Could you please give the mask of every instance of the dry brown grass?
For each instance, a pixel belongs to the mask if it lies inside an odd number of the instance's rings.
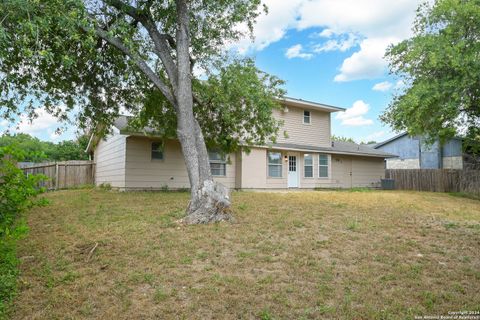
[[[458,310],[480,310],[480,201],[455,197],[444,194],[406,192],[353,192],[325,191],[294,193],[263,193],[241,192],[232,194],[237,223],[200,226],[179,226],[174,222],[181,216],[188,199],[187,193],[120,193],[96,190],[74,190],[50,193],[51,205],[32,210],[28,217],[31,233],[20,245],[20,256],[24,257],[21,267],[20,292],[15,305],[14,319],[253,319],[411,319],[416,315],[439,315]],[[99,244],[89,260],[88,255],[95,243]]]

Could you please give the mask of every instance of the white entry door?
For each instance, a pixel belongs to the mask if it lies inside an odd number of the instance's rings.
[[[290,156],[292,155],[288,156],[288,188],[298,188],[298,174],[297,161],[297,157],[295,156]]]

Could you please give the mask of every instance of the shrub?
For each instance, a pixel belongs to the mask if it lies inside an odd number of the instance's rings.
[[[16,254],[16,242],[27,233],[27,226],[21,215],[25,210],[35,205],[45,204],[45,199],[35,199],[35,196],[44,191],[43,189],[38,187],[40,181],[44,180],[45,176],[37,175],[25,176],[22,170],[16,167],[16,162],[23,160],[24,152],[14,146],[0,147],[0,319],[6,316],[7,308],[10,304],[16,292],[16,281],[18,273],[18,260]]]

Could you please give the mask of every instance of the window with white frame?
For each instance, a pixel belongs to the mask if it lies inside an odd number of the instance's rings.
[[[328,178],[329,166],[329,164],[328,155],[320,154],[319,157],[319,177],[322,178]]]
[[[313,178],[313,156],[310,154],[304,154],[304,177],[307,178]]]
[[[306,124],[310,124],[311,122],[311,115],[310,111],[304,110],[303,115],[303,123]]]
[[[268,176],[271,177],[282,177],[282,154],[279,152],[267,152],[268,164]]]
[[[226,159],[225,155],[217,151],[209,151],[208,154],[209,158],[210,168],[212,176],[226,176]]]
[[[154,160],[163,160],[164,158],[164,146],[162,142],[152,142],[151,147],[151,159]]]

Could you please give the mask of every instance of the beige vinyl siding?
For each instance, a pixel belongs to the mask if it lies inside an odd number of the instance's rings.
[[[125,166],[126,144],[126,135],[115,134],[99,141],[94,153],[95,169],[95,185],[109,184],[113,187],[123,189],[125,186]]]
[[[385,175],[384,162],[383,158],[352,156],[348,156],[332,155],[332,186],[341,188],[362,187],[379,187],[380,181]]]
[[[327,154],[328,158],[328,178],[319,178],[319,153],[308,153],[312,155],[313,163],[313,177],[309,178],[304,178],[304,156],[306,153],[302,153],[300,156],[299,166],[300,182],[300,188],[306,188],[310,189],[315,188],[325,188],[332,187],[332,173],[331,156]]]
[[[352,188],[352,178],[350,174],[352,169],[352,157],[333,155],[331,157],[332,185],[333,187],[342,188]]]
[[[380,180],[385,177],[385,168],[384,159],[380,158],[356,157],[352,161],[352,182],[354,187],[380,187]]]
[[[248,154],[244,151],[241,152],[241,161],[238,163],[241,167],[241,188],[266,188],[267,166],[266,149],[256,148],[252,148]]]
[[[277,142],[282,143],[300,144],[314,146],[327,147],[331,145],[330,136],[331,129],[330,126],[330,113],[322,111],[298,108],[289,106],[289,107],[283,110],[274,110],[273,115],[275,118],[284,122],[283,127],[280,129]],[[310,111],[311,119],[310,124],[303,124],[303,113],[304,109]],[[284,131],[286,131],[288,137],[285,138]],[[288,109],[288,113],[284,111]]]
[[[190,185],[181,147],[178,141],[169,140],[164,143],[164,160],[151,159],[151,145],[155,140],[143,137],[129,137],[127,140],[126,165],[126,189],[160,189],[166,187],[172,189],[185,188],[189,188]],[[233,154],[228,157],[225,177],[214,177],[214,180],[218,181],[230,188],[235,188],[235,166],[236,156]]]
[[[299,152],[283,150],[273,150],[257,148],[252,148],[249,154],[242,151],[240,164],[242,177],[240,186],[244,189],[285,189],[288,185],[288,163],[284,161],[284,156],[293,155],[297,156],[297,168],[299,176],[299,188],[303,189],[324,188],[378,187],[380,179],[384,177],[384,162],[382,158],[364,157],[337,155],[332,155],[328,154],[329,164],[329,174],[328,178],[319,178],[319,153],[308,153],[313,155],[313,178],[304,178],[304,152]],[[268,177],[267,151],[281,152],[282,156],[282,178],[272,178]]]
[[[288,177],[288,164],[289,163],[284,160],[286,155],[289,154],[285,151],[279,150],[265,150],[264,156],[264,160],[263,162],[266,167],[267,174],[266,177],[266,183],[265,187],[271,189],[281,189],[289,187],[287,181]],[[282,165],[282,177],[268,177],[268,163],[267,156],[266,152],[270,152],[268,151],[275,152],[279,152],[281,153]],[[301,121],[303,121],[303,111],[302,113],[302,117]],[[297,158],[298,160],[298,156],[297,154]]]

